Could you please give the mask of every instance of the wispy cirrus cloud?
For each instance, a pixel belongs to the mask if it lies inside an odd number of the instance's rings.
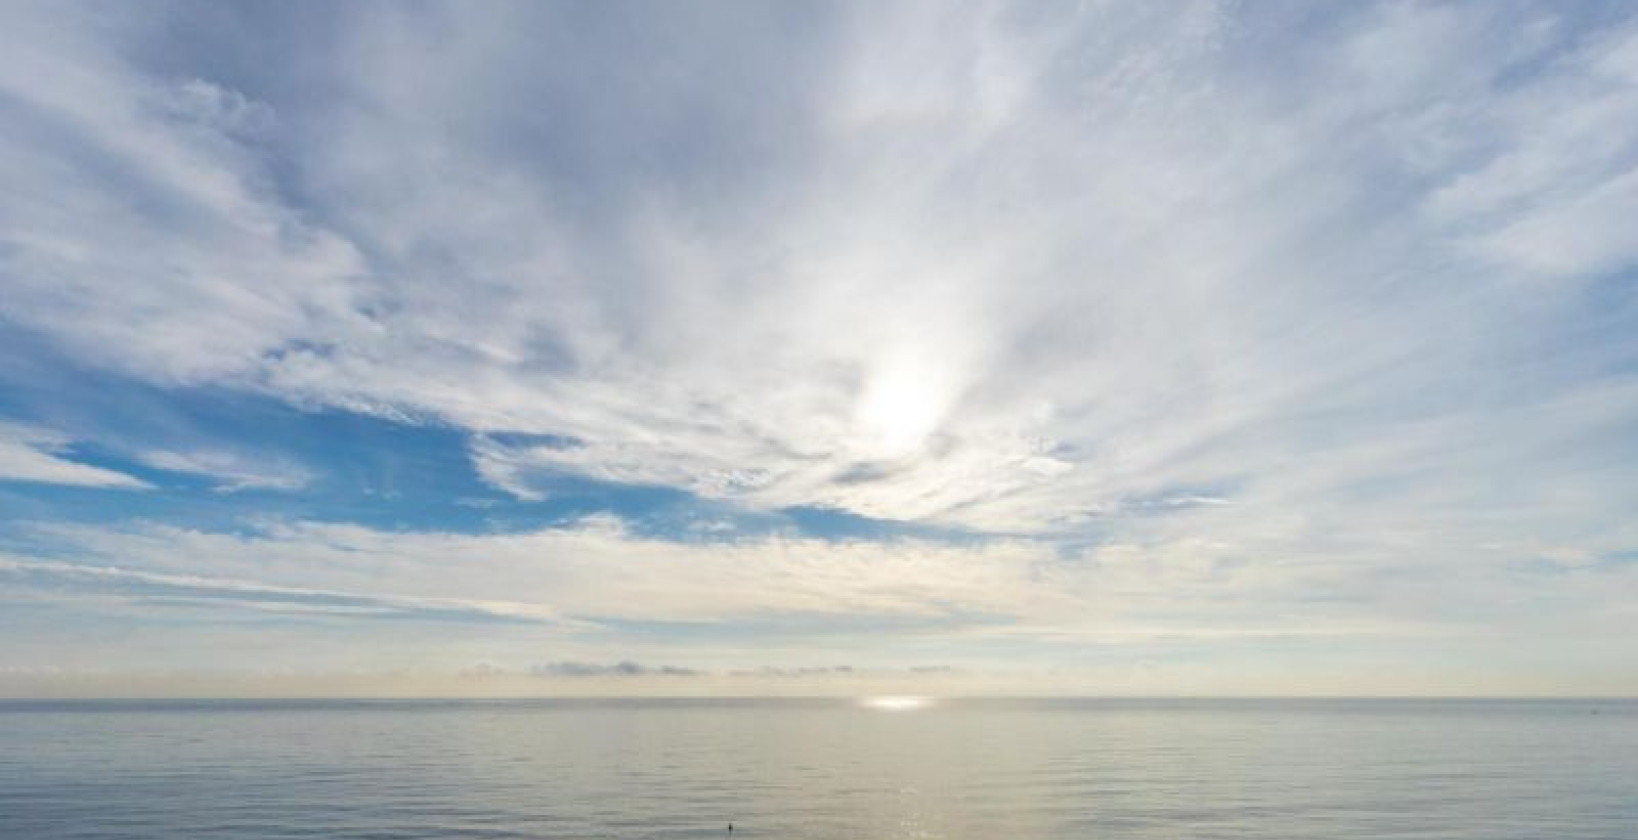
[[[120,567],[0,556],[0,573],[21,591],[41,586],[63,592],[64,587],[82,597],[114,596],[160,608],[180,606],[230,606],[241,609],[334,617],[380,618],[413,618],[426,621],[492,620],[557,623],[561,618],[549,608],[539,604],[336,591],[273,585],[251,581],[148,571]]]
[[[321,640],[350,639],[330,665],[408,634],[427,635],[425,657],[455,667],[480,643],[485,656],[539,663],[542,644],[562,651],[560,662],[605,662],[640,656],[726,673],[755,662],[782,661],[813,668],[844,657],[862,667],[895,667],[929,659],[980,668],[1006,663],[1073,668],[1091,661],[1186,655],[1205,649],[1235,655],[1324,644],[1346,656],[1418,657],[1428,644],[1473,650],[1467,666],[1499,673],[1540,674],[1536,654],[1578,639],[1586,651],[1618,642],[1638,593],[1638,566],[1607,545],[1572,554],[1547,543],[1462,549],[1460,536],[1439,545],[1443,562],[1429,565],[1418,552],[1384,559],[1377,543],[1340,536],[1318,557],[1289,552],[1279,532],[1248,545],[1204,537],[1227,511],[1204,505],[1182,516],[1200,518],[1184,526],[1167,517],[1105,543],[1073,550],[1034,539],[953,543],[906,538],[883,541],[832,541],[788,535],[683,543],[638,534],[607,518],[516,534],[403,533],[341,525],[275,524],[237,535],[154,525],[136,527],[40,526],[5,559],[10,596],[98,615],[112,609],[130,623],[178,643],[195,631],[175,619],[214,609],[213,624],[236,625],[245,614],[281,613],[288,644],[317,651]],[[483,626],[483,637],[449,651],[448,625]],[[192,657],[201,668],[219,661],[203,648]]]
[[[306,487],[313,478],[312,472],[303,466],[283,460],[218,449],[189,451],[149,450],[138,453],[137,458],[148,466],[163,470],[207,477],[214,480],[217,492],[231,493],[249,490],[293,491]]]
[[[140,479],[122,472],[75,461],[68,452],[72,440],[65,435],[37,427],[0,422],[0,481],[17,481],[80,486],[125,489],[151,489],[151,485]]]
[[[1638,257],[1619,220],[1632,202],[1633,23],[1527,4],[1519,13],[1409,3],[1361,7],[1327,17],[1198,3],[1162,12],[1098,7],[1051,17],[1000,4],[959,16],[915,3],[862,16],[768,10],[672,39],[661,21],[614,23],[543,54],[535,38],[562,25],[557,6],[503,5],[460,16],[366,4],[336,14],[333,52],[279,41],[305,71],[333,81],[333,96],[295,98],[268,73],[164,74],[103,39],[160,37],[138,26],[85,27],[73,16],[15,10],[9,78],[60,78],[60,84],[12,91],[7,316],[52,335],[90,361],[157,380],[253,387],[294,401],[445,420],[474,431],[548,434],[577,444],[474,448],[482,473],[526,499],[554,474],[669,486],[761,507],[804,505],[1004,531],[1075,530],[1093,513],[1176,486],[1279,486],[1282,465],[1323,456],[1336,440],[1388,439],[1402,423],[1439,423],[1481,400],[1491,415],[1533,419],[1542,437],[1572,435],[1538,407],[1621,385],[1575,372],[1630,358],[1631,346],[1586,318],[1602,277]],[[1506,459],[1462,465],[1480,483],[1554,457],[1520,445]],[[678,71],[656,77],[617,46],[646,32],[642,48]],[[1323,493],[1340,496],[1360,476],[1340,476]],[[571,80],[603,73],[596,95]]]

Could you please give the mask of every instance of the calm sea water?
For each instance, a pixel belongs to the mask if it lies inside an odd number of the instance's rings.
[[[735,838],[882,840],[889,838],[1449,838],[1638,839],[1638,703],[1499,701],[950,701],[917,710],[883,711],[844,701],[695,701],[0,703],[0,837],[18,838],[712,838],[733,821]]]

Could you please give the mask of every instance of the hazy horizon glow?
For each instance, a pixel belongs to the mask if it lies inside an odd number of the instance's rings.
[[[1638,15],[1616,4],[1275,3],[770,5],[177,3],[142,5],[22,3],[0,13],[0,695],[529,694],[1638,694]]]

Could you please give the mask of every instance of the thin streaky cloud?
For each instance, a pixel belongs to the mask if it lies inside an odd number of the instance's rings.
[[[42,428],[0,422],[0,481],[36,482],[50,484],[127,489],[150,489],[151,485],[140,479],[121,472],[75,461],[67,451],[73,441],[67,436]]]

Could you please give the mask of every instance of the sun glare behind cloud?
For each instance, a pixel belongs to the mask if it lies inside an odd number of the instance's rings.
[[[867,446],[874,454],[887,457],[902,457],[917,450],[936,429],[943,413],[939,396],[928,377],[908,368],[894,368],[879,374],[864,392],[857,409],[857,419],[868,440]]]

